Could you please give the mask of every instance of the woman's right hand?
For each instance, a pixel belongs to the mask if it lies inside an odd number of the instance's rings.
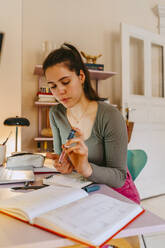
[[[59,172],[63,174],[70,174],[73,170],[74,168],[69,159],[67,155],[65,156],[64,157],[62,163],[57,162],[59,161],[59,156],[58,154],[48,153],[46,154],[46,158],[49,158],[54,160],[54,166],[57,170]]]

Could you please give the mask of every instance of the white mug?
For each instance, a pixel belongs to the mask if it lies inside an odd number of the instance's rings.
[[[1,145],[0,143],[0,165],[1,165],[5,162],[6,152],[6,146],[5,145]]]

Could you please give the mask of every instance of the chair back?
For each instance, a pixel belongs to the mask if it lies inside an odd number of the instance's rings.
[[[147,155],[145,151],[143,150],[138,149],[136,150],[128,150],[127,153],[127,162],[128,168],[133,180],[134,181],[146,164],[147,160]]]

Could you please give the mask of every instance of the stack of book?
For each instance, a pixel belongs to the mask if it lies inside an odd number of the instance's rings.
[[[38,101],[43,102],[55,102],[56,101],[54,95],[53,97],[52,93],[45,93],[39,92],[37,93],[38,99]]]
[[[88,69],[95,70],[103,71],[104,69],[104,64],[99,64],[89,63],[85,63],[85,64]]]

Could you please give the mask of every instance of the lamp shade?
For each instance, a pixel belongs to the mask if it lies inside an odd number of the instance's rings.
[[[13,126],[29,126],[30,124],[29,120],[25,118],[16,116],[16,117],[7,118],[4,122],[4,125]]]

